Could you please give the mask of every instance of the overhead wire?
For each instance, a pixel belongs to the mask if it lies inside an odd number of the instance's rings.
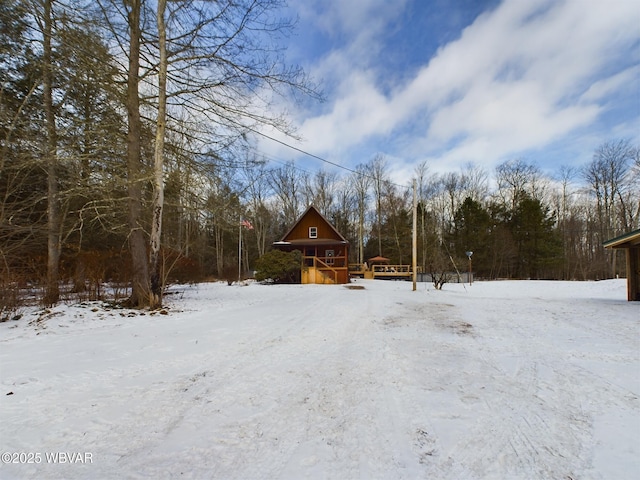
[[[244,128],[248,129],[256,134],[273,141],[302,154],[338,168],[348,171],[354,174],[369,178],[373,180],[377,180],[375,176],[356,170],[326,159],[315,154],[306,151],[298,147],[294,146],[276,138],[252,128],[253,127],[244,126]],[[408,185],[404,185],[389,181],[388,183],[404,189],[412,189],[413,187]]]

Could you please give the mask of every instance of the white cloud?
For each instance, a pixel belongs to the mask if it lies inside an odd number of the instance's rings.
[[[316,136],[316,132],[321,133],[317,141],[324,142],[332,138],[345,138],[345,144],[358,143],[371,134],[389,133],[386,118],[389,107],[387,99],[376,89],[371,77],[364,72],[357,72],[346,79],[340,89],[350,92],[335,101],[332,111],[328,114],[312,118],[303,123],[301,133],[306,137]]]
[[[384,30],[385,22],[398,17],[398,6],[384,0],[365,0],[358,2],[332,2],[315,11],[320,25],[334,36],[343,36],[349,41],[342,48],[334,49],[310,70],[318,78],[325,78],[332,87],[324,110],[299,118],[300,132],[306,140],[302,147],[317,154],[329,156],[385,138],[395,132],[404,138],[403,152],[387,152],[392,155],[434,159],[450,168],[471,161],[499,162],[504,156],[514,156],[527,149],[540,148],[596,121],[603,110],[607,96],[635,81],[637,87],[640,68],[630,65],[625,53],[639,41],[640,10],[634,1],[573,0],[532,2],[516,0],[505,1],[497,8],[480,16],[462,32],[460,38],[440,48],[427,65],[419,69],[412,80],[383,93],[381,73],[370,63],[379,47],[376,43]],[[411,134],[403,131],[410,126]]]
[[[640,94],[640,86],[639,82],[640,76],[640,66],[636,65],[610,77],[594,82],[581,97],[582,102],[595,102],[605,98],[609,95],[619,92],[627,92],[637,96]]]
[[[363,0],[335,1],[319,0],[315,2],[307,0],[300,0],[292,4],[304,19],[312,18],[320,29],[332,37],[344,36],[353,40],[353,38],[374,36],[380,32],[389,20],[394,18],[402,12],[407,0],[397,0],[393,2],[386,0]]]
[[[507,155],[513,155],[530,148],[541,147],[574,130],[594,122],[601,110],[596,97],[581,96],[620,46],[636,37],[638,13],[624,9],[630,5],[622,3],[603,9],[600,2],[594,2],[593,8],[585,8],[585,2],[550,3],[536,13],[532,8],[533,2],[508,2],[491,15],[485,15],[466,30],[460,40],[444,48],[415,81],[410,89],[424,91],[425,103],[433,108],[432,121],[428,128],[426,143],[441,145],[454,138],[464,138],[462,142],[445,153],[443,160],[458,164],[470,160],[478,160],[478,152],[491,157],[494,162]],[[605,80],[598,90],[603,95],[623,79]],[[445,71],[445,77],[437,79],[435,93],[427,87],[438,71]]]

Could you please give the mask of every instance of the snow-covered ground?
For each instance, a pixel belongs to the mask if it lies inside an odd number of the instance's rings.
[[[430,284],[420,284],[414,293],[409,282],[359,281],[351,286],[285,286],[208,284],[176,287],[167,299],[168,315],[105,309],[101,304],[59,306],[48,313],[30,312],[20,320],[0,323],[0,478],[201,479],[631,479],[640,476],[640,303],[626,301],[625,280],[594,282],[503,281],[445,285],[443,291],[435,291]]]

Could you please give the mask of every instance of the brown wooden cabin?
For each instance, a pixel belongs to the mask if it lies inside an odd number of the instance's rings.
[[[625,249],[626,253],[627,287],[628,301],[640,301],[640,229],[604,242],[603,246],[606,248],[619,249]]]
[[[301,276],[301,284],[349,284],[348,258],[349,252],[349,243],[335,228],[314,206],[310,206],[281,240],[273,244],[274,248],[289,252],[297,249],[303,254],[303,262]]]

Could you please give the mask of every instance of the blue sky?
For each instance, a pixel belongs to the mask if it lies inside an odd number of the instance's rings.
[[[370,160],[377,152],[385,155],[396,181],[408,182],[416,165],[426,160],[432,172],[456,171],[471,161],[491,172],[498,163],[518,157],[535,163],[552,175],[562,165],[582,166],[591,159],[594,149],[605,140],[625,138],[640,146],[640,0],[289,0],[289,10],[300,18],[296,34],[291,38],[287,54],[289,61],[300,65],[321,84],[326,99],[323,103],[281,101],[302,138],[300,142],[277,136],[297,147],[350,168]],[[258,149],[279,160],[296,160],[296,165],[314,171],[323,165],[263,138]]]

